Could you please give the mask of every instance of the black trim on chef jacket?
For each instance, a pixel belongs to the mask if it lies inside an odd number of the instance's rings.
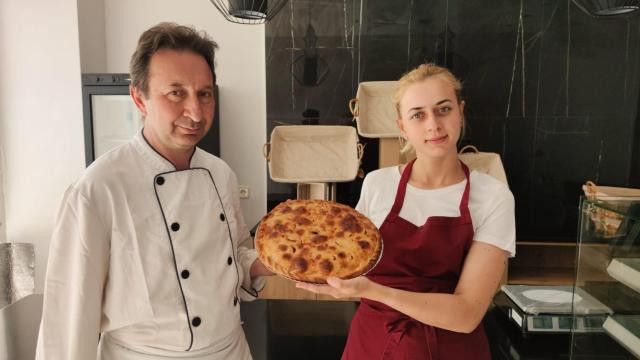
[[[219,200],[224,216],[221,220],[226,222],[232,247],[232,254],[235,265],[236,273],[236,292],[233,303],[235,307],[239,301],[239,297],[237,291],[238,286],[253,297],[258,298],[258,291],[252,287],[251,291],[246,289],[240,282],[236,259],[235,258],[235,248],[229,224],[227,220],[226,212],[224,208],[223,202],[211,173],[208,169],[200,167],[191,167],[192,160],[198,148],[196,145],[189,159],[189,168],[184,170],[177,170],[161,173],[154,176],[153,186],[157,201],[159,205],[169,240],[174,264],[174,268],[184,305],[191,338],[190,347],[184,351],[190,351],[193,344],[193,338],[192,319],[190,319],[188,308],[182,285],[180,278],[181,274],[177,266],[171,233],[156,189],[156,184],[161,187],[164,183],[164,179],[158,182],[157,179],[163,175],[181,171],[196,170],[196,169],[205,170],[209,175]],[[172,162],[155,149],[144,136],[144,127],[140,130],[143,139],[151,149],[165,160],[176,169]],[[245,275],[250,276],[250,274]]]
[[[162,154],[155,149],[149,142],[144,135],[144,125],[143,127],[140,131],[140,133],[142,137],[149,147],[157,154],[167,161],[176,170],[159,174],[156,175],[156,177],[160,175],[178,171],[173,163]],[[198,147],[194,145],[193,151],[189,158],[189,169],[184,169],[186,170],[190,170],[191,168],[191,162],[196,152]],[[158,185],[161,185],[165,182],[163,181]],[[183,171],[185,170],[180,170]]]
[[[189,351],[193,344],[193,331],[185,296],[181,281],[174,250],[173,243],[165,215],[157,191],[156,186],[162,186],[165,182],[161,175],[178,172],[175,166],[172,162],[159,152],[151,145],[144,135],[144,127],[140,130],[142,137],[149,147],[157,154],[168,162],[176,170],[162,173],[155,175],[153,183],[154,191],[158,203],[168,236],[176,275],[185,310],[191,339],[189,347],[184,351]],[[191,162],[198,147],[194,147],[193,151],[189,159],[189,166],[191,169]],[[162,180],[158,182],[157,178],[162,178]]]
[[[235,248],[233,245],[233,241],[231,231],[226,213],[223,205],[222,207],[223,213],[219,220],[226,222],[228,228],[229,234],[232,244],[232,250],[233,261],[232,261],[235,265],[236,271],[238,278],[238,283],[241,289],[248,293],[250,295],[256,298],[258,297],[258,290],[251,288],[252,291],[246,289],[243,285],[239,283],[239,274],[237,266],[237,262],[235,256]],[[207,171],[211,179],[219,199],[221,206],[223,203],[214,180],[212,175],[208,169],[201,168]],[[236,297],[234,300],[234,306],[236,306],[239,301],[239,297],[236,291]],[[250,273],[244,275],[250,277]]]
[[[217,186],[210,171],[208,169],[200,168],[206,171],[209,175],[213,184],[219,199],[224,217],[220,216],[220,220],[226,223],[232,247],[232,251],[233,263],[236,270],[237,279],[236,288],[236,292],[234,302],[234,306],[237,305],[238,294],[237,291],[238,286],[242,287],[239,277],[239,273],[235,256],[235,248],[231,230],[222,199],[217,188]]]
[[[229,223],[227,220],[226,212],[223,201],[221,197],[214,179],[211,173],[207,168],[197,167],[183,170],[179,170],[160,173],[155,176],[153,181],[156,198],[162,214],[170,244],[174,267],[184,305],[191,338],[189,348],[184,351],[188,351],[191,350],[193,343],[193,331],[192,326],[197,326],[201,323],[199,321],[197,325],[192,321],[196,320],[190,318],[189,312],[181,281],[181,273],[178,269],[173,243],[171,235],[170,227],[168,223],[161,203],[157,191],[157,186],[163,186],[158,183],[157,179],[167,174],[193,170],[204,170],[209,175],[215,190],[218,197],[224,220],[220,219],[226,223],[231,244],[232,254],[229,258],[233,260],[229,266],[233,264],[236,271],[236,279],[235,294],[233,302],[233,306],[237,305],[239,301],[239,296],[237,292],[238,286],[253,296],[257,298],[257,291],[252,288],[253,292],[248,291],[240,282],[239,271],[237,265],[237,260],[235,254],[235,247]],[[176,223],[172,223],[171,230],[175,231],[172,226]],[[165,184],[161,180],[160,183]]]
[[[189,351],[193,344],[193,331],[191,321],[187,304],[178,269],[173,242],[167,221],[162,204],[159,198],[157,190],[157,186],[163,186],[158,184],[157,179],[163,175],[170,173],[177,172],[177,171],[168,172],[155,175],[153,181],[154,192],[161,212],[161,213],[165,227],[168,237],[175,271],[186,314],[190,335],[190,342],[189,347],[184,351]],[[164,180],[160,182],[164,185]]]

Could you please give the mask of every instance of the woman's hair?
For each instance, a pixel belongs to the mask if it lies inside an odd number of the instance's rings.
[[[409,86],[418,83],[435,76],[439,76],[448,82],[453,88],[458,105],[462,100],[461,94],[462,90],[462,84],[448,69],[432,63],[426,63],[420,65],[416,68],[404,74],[398,81],[396,90],[394,94],[394,103],[397,113],[398,118],[402,118],[400,106],[401,100]],[[415,157],[414,149],[408,141],[401,150],[401,151],[404,156],[408,158]],[[460,138],[464,137],[464,115],[462,115],[462,129]]]
[[[190,51],[202,56],[207,63],[211,71],[214,83],[216,79],[214,64],[215,52],[217,45],[206,33],[196,31],[193,27],[184,26],[173,23],[165,22],[158,24],[147,30],[140,36],[137,47],[130,61],[130,73],[132,85],[147,95],[148,91],[148,74],[150,61],[153,54],[161,49],[185,50]]]

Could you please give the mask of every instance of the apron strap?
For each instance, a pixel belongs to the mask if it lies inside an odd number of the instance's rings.
[[[410,177],[411,171],[416,159],[412,159],[405,167],[402,173],[400,181],[398,186],[394,203],[391,210],[386,219],[393,222],[397,219],[403,204],[405,196],[407,184]]]
[[[460,215],[467,220],[471,220],[471,218],[469,210],[468,205],[470,190],[470,172],[468,166],[464,162],[460,161],[463,170],[467,181],[465,187],[461,201],[459,207]]]

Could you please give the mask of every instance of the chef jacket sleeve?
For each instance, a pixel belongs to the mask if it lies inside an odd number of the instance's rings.
[[[255,300],[257,298],[258,294],[264,287],[266,280],[264,276],[259,276],[251,280],[250,271],[251,266],[257,257],[257,252],[253,249],[249,248],[249,245],[253,242],[247,230],[245,241],[239,245],[238,250],[239,263],[242,267],[244,276],[243,276],[240,294],[240,298],[245,301]]]
[[[36,359],[96,359],[102,313],[101,305],[105,280],[108,269],[109,255],[109,230],[103,223],[85,196],[71,186],[66,192],[59,210],[51,239],[45,284],[43,311],[38,340]]]
[[[234,212],[237,216],[236,223],[237,228],[235,233],[239,235],[240,240],[238,244],[237,252],[238,256],[238,263],[242,270],[243,277],[241,280],[241,288],[239,292],[241,300],[248,301],[256,300],[259,291],[263,290],[266,280],[264,276],[257,277],[252,280],[250,274],[251,266],[257,257],[257,253],[253,248],[253,242],[245,222],[240,204],[236,174],[232,174],[231,187],[233,193],[231,199],[235,211]]]

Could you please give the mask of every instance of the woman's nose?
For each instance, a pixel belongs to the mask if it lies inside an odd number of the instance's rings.
[[[424,126],[427,131],[434,131],[440,129],[441,126],[439,121],[435,115],[432,111],[428,111],[426,114],[426,118],[424,122]]]

